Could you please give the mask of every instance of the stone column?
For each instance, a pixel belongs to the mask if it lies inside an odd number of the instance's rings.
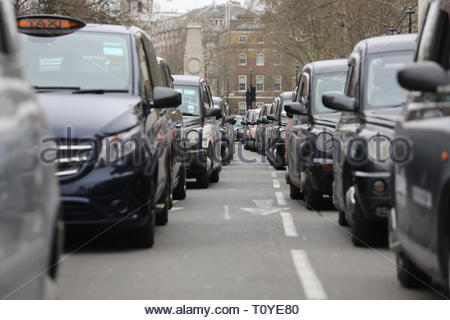
[[[197,76],[204,77],[204,62],[202,38],[202,28],[201,24],[197,23],[189,23],[187,26],[187,36],[185,49],[184,62],[184,75],[193,75]]]

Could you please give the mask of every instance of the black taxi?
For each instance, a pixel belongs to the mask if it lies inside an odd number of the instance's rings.
[[[222,141],[221,140],[220,125],[218,121],[222,116],[221,108],[214,108],[213,101],[209,85],[203,78],[197,76],[181,75],[174,75],[174,87],[182,97],[182,102],[178,108],[182,112],[184,124],[185,138],[184,148],[186,159],[187,179],[195,179],[199,187],[204,188],[208,188],[210,182],[217,183],[220,178],[220,173],[222,169],[221,150]]]
[[[335,129],[341,114],[325,107],[322,102],[322,94],[331,91],[343,91],[345,85],[347,69],[347,60],[328,60],[309,63],[304,68],[299,78],[297,95],[294,103],[288,103],[285,108],[288,113],[295,114],[289,128],[288,138],[286,144],[288,162],[287,171],[287,180],[290,186],[290,195],[292,199],[301,199],[303,195],[307,208],[319,210],[323,203],[323,195],[332,195],[333,169],[332,153],[334,146],[334,139]]]
[[[167,224],[167,208],[170,198],[169,126],[160,110],[180,105],[180,97],[173,89],[161,87],[161,75],[151,41],[143,30],[133,27],[87,24],[74,18],[46,15],[20,16],[17,20],[19,29],[21,46],[27,57],[24,64],[25,78],[33,86],[43,108],[55,138],[45,140],[49,152],[45,156],[46,161],[57,162],[65,224],[68,229],[87,231],[91,229],[102,232],[128,231],[137,246],[152,247],[154,242],[154,224]],[[161,210],[156,211],[158,204]]]
[[[396,144],[394,149],[395,163],[393,182],[395,186],[394,199],[394,207],[392,211],[390,227],[390,245],[396,253],[398,281],[405,287],[427,286],[434,283],[446,289],[450,289],[450,219],[449,215],[450,205],[450,134],[449,130],[450,120],[450,85],[449,68],[450,40],[449,36],[450,24],[450,12],[447,1],[433,1],[430,5],[419,41],[415,63],[401,70],[397,76],[401,86],[410,91],[409,97],[402,119],[397,124],[395,131]]]
[[[339,212],[339,224],[344,225],[350,224],[352,230],[352,241],[355,246],[382,245],[387,244],[387,223],[391,208],[390,187],[390,170],[392,163],[390,154],[393,131],[395,120],[399,118],[406,98],[406,91],[400,87],[397,81],[396,74],[399,69],[412,61],[416,42],[416,35],[395,35],[365,39],[357,44],[348,61],[349,68],[344,92],[327,92],[322,98],[326,107],[342,112],[339,122],[336,128],[335,142],[337,146],[333,152],[333,169],[334,173],[333,192],[333,201]]]

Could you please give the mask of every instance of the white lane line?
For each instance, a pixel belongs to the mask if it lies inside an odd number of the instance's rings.
[[[277,178],[276,172],[272,171],[271,174],[272,178]]]
[[[224,214],[225,220],[231,220],[231,217],[229,213],[229,207],[230,206],[226,205],[224,207]]]
[[[312,300],[322,300],[327,299],[327,295],[322,285],[320,280],[315,273],[306,253],[304,250],[291,250],[291,253],[296,270],[301,283],[303,287],[306,298]]]
[[[278,204],[278,205],[282,206],[286,206],[287,204],[287,203],[284,197],[282,192],[277,192],[275,193]]]
[[[273,188],[278,189],[281,187],[280,184],[279,180],[278,179],[274,179],[273,182]]]
[[[284,230],[286,237],[298,237],[298,234],[292,217],[290,213],[282,212],[280,212],[282,219]]]

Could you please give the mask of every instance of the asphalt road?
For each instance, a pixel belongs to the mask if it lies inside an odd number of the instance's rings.
[[[412,290],[401,289],[396,278],[394,255],[386,248],[376,249],[356,248],[351,244],[349,230],[339,227],[337,223],[337,212],[331,210],[322,212],[308,211],[302,202],[291,200],[284,178],[284,171],[276,171],[257,154],[245,151],[244,156],[248,159],[259,159],[256,163],[245,163],[237,159],[222,171],[220,183],[211,185],[207,190],[191,188],[185,201],[177,202],[171,212],[168,226],[157,228],[155,247],[149,250],[132,250],[123,236],[105,237],[72,254],[70,253],[87,239],[78,237],[69,239],[69,246],[60,269],[58,284],[59,297],[63,299],[335,299],[440,299],[440,294],[430,289]]]

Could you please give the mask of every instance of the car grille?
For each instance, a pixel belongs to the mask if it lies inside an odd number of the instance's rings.
[[[87,165],[93,157],[94,153],[94,147],[92,142],[88,141],[83,141],[71,140],[69,144],[67,140],[63,141],[60,141],[56,148],[57,152],[56,160],[58,169],[55,175],[62,178],[79,174]]]

